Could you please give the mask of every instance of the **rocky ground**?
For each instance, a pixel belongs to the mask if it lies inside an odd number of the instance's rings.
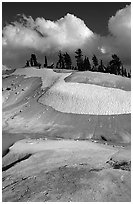
[[[10,148],[10,152],[3,158],[3,202],[31,202],[43,201],[60,202],[91,202],[95,201],[102,202],[113,202],[117,201],[121,202],[125,201],[126,202],[131,201],[131,194],[130,190],[131,186],[130,181],[130,170],[131,166],[130,151],[129,147],[124,148],[84,141],[77,141],[63,140],[59,141],[29,140],[23,140],[18,142]]]
[[[67,202],[71,201],[76,202],[89,202],[93,201],[104,202],[127,202],[131,201],[131,141],[131,124],[130,101],[131,80],[126,78],[107,74],[86,72],[84,73],[75,72],[71,73],[53,72],[53,70],[38,70],[34,68],[19,69],[13,72],[6,72],[3,74],[2,87],[3,103],[2,118],[3,125],[2,146],[3,151],[2,166],[2,202],[26,202],[35,201]],[[84,95],[83,105],[88,104],[84,110],[85,114],[81,114],[83,107],[80,102],[81,111],[77,107],[74,113],[68,113],[68,106],[71,101],[72,108],[76,99],[77,91],[79,95],[78,100],[80,101],[82,95]],[[102,104],[104,91],[109,93],[113,100],[113,104],[111,107],[109,97],[107,103],[103,106],[99,106],[97,101]],[[67,104],[60,112],[57,107],[59,101],[54,96],[57,90],[61,95],[62,104]],[[108,105],[111,111],[105,114],[104,107],[107,109]],[[79,87],[85,87],[84,92],[81,94]],[[92,106],[92,99],[99,97]],[[115,104],[117,103],[119,106],[119,114]],[[44,101],[50,97],[48,104]],[[72,92],[70,96],[68,86]],[[127,109],[125,110],[125,103],[127,103]],[[122,97],[118,94],[122,92]],[[94,90],[92,94],[90,90]],[[104,94],[105,99],[107,94]],[[52,107],[49,106],[53,103]],[[65,107],[67,111],[64,111]]]

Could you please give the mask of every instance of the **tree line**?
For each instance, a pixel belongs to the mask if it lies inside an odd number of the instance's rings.
[[[74,66],[72,65],[72,61],[70,56],[68,53],[68,52],[63,53],[60,51],[59,50],[58,56],[58,60],[55,67],[58,69],[68,69],[72,70],[85,71],[100,72],[107,73],[124,76],[125,77],[131,78],[131,71],[129,72],[127,72],[126,67],[125,69],[119,57],[115,54],[112,55],[112,59],[108,62],[106,66],[104,65],[103,60],[98,60],[98,59],[95,54],[92,57],[92,63],[90,63],[90,59],[86,56],[83,56],[82,51],[81,49],[77,49],[75,52],[76,66]],[[45,56],[45,62],[42,67],[41,63],[38,62],[35,54],[31,54],[31,56],[30,60],[27,60],[26,63],[25,67],[36,66],[34,67],[43,68],[54,68],[54,64],[53,62],[50,66],[48,63],[47,56]]]

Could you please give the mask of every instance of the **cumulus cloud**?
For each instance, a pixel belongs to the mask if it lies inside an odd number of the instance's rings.
[[[131,51],[131,6],[127,6],[127,7],[118,11],[115,16],[111,17],[108,24],[109,30],[114,37],[114,41],[113,45],[117,52],[121,57],[126,59],[130,59]]]
[[[111,53],[115,53],[119,55],[126,64],[130,64],[131,54],[131,6],[126,6],[125,8],[118,11],[117,12],[115,15],[110,18],[108,23],[109,35],[101,38],[101,42],[102,46],[100,48],[102,53],[104,50],[104,52],[106,55],[110,55]]]
[[[130,55],[131,33],[131,6],[128,6],[120,10],[113,16],[109,20],[108,25],[109,31],[109,35],[103,37],[98,35],[94,33],[85,25],[84,21],[77,17],[72,14],[68,14],[64,17],[56,21],[44,20],[46,19],[38,17],[34,21],[32,17],[21,16],[19,21],[10,24],[4,27],[3,32],[3,58],[4,64],[7,60],[9,63],[13,60],[18,61],[32,51],[37,52],[42,57],[44,53],[52,56],[60,50],[64,51],[68,51],[72,53],[76,48],[81,48],[86,55],[90,56],[94,53],[106,60],[113,53],[119,54],[125,61],[130,61]]]
[[[60,19],[55,22],[49,21],[51,20],[46,20],[43,18],[38,18],[34,21],[31,17],[27,18],[27,17],[23,15],[23,22],[15,22],[11,25],[6,26],[3,30],[3,46],[10,45],[8,46],[17,47],[22,47],[33,48],[42,52],[44,52],[52,48],[53,50],[53,47],[58,50],[60,49],[67,48],[69,49],[77,47],[77,45],[82,47],[88,38],[90,38],[93,36],[93,32],[88,28],[87,27],[82,20],[78,18],[71,14],[67,14],[65,17]]]
[[[126,36],[128,40],[131,36],[131,6],[127,6],[127,7],[118,11],[115,16],[112,16],[109,21],[108,26],[110,31],[114,36],[119,37],[123,37],[125,38]]]

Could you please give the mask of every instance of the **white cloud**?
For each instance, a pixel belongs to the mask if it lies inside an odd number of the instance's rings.
[[[65,51],[73,52],[75,49],[80,48],[83,50],[84,54],[91,56],[95,53],[101,58],[106,59],[110,57],[112,53],[116,53],[124,60],[130,62],[130,55],[131,33],[131,6],[127,6],[117,12],[115,16],[113,16],[109,19],[108,26],[110,34],[107,36],[102,37],[94,33],[85,25],[84,21],[77,17],[71,14],[68,14],[64,17],[56,21],[44,20],[46,19],[37,17],[34,21],[32,17],[21,16],[21,21],[13,23],[4,27],[3,32],[3,54],[4,64],[6,61],[11,61],[11,57],[14,61],[16,52],[19,59],[20,58],[19,53],[22,55],[30,52],[31,51],[35,51],[39,53],[49,53],[53,54],[60,50]]]
[[[15,24],[17,25],[9,25],[4,28],[3,31],[4,38],[3,39],[3,46],[10,46],[14,48],[14,47],[18,48],[19,47],[24,48],[28,47],[33,48],[37,49],[35,48],[37,47],[40,40],[38,34],[37,35],[36,31],[29,29],[31,28],[24,27],[24,26],[20,24]]]
[[[131,54],[131,6],[130,6],[125,7],[125,8],[118,11],[115,16],[111,17],[108,24],[109,30],[113,36],[114,37],[113,42],[113,46],[114,48],[120,56],[122,58],[129,59]]]
[[[43,18],[38,18],[34,21],[31,17],[27,18],[28,17],[23,16],[23,20],[27,21],[26,22],[25,24],[15,22],[14,25],[10,25],[6,26],[3,30],[3,46],[10,45],[14,47],[16,46],[33,48],[40,51],[44,52],[54,47],[54,48],[59,49],[70,48],[80,46],[82,47],[86,40],[92,36],[93,36],[93,32],[86,26],[82,20],[78,18],[71,14],[67,14],[65,17],[60,19],[55,22],[49,21],[51,20],[46,20]]]
[[[118,37],[123,37],[129,39],[130,39],[131,35],[131,6],[126,6],[125,8],[118,11],[117,12],[115,16],[113,16],[110,18],[108,26],[110,31],[114,36],[120,38]]]
[[[110,57],[113,53],[117,53],[124,63],[126,63],[130,64],[131,52],[131,6],[126,6],[126,7],[116,12],[115,16],[113,16],[109,19],[108,26],[109,32],[110,32],[108,36],[101,37],[100,42],[99,49],[106,57]]]
[[[39,30],[43,35],[47,35],[48,36],[46,40],[54,40],[59,46],[60,47],[65,48],[63,47],[76,46],[77,48],[77,43],[81,43],[80,44],[81,47],[86,40],[86,39],[92,36],[93,35],[92,31],[88,28],[87,27],[82,20],[78,18],[73,15],[69,14],[68,13],[65,17],[55,22],[49,21],[47,21],[43,18],[37,18],[35,22],[36,27],[37,25],[37,30]]]

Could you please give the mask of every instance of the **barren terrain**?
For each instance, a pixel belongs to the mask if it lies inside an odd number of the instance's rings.
[[[3,188],[3,201],[17,202],[38,201],[67,201],[79,202],[102,201],[115,201],[119,202],[124,201],[126,202],[131,200],[131,188],[130,184],[131,178],[130,172],[131,164],[130,152],[131,134],[131,79],[113,75],[99,73],[85,72],[68,72],[64,73],[47,69],[23,68],[10,73],[5,71],[3,74],[2,86],[3,104],[3,138],[2,142],[3,154],[2,164]]]

